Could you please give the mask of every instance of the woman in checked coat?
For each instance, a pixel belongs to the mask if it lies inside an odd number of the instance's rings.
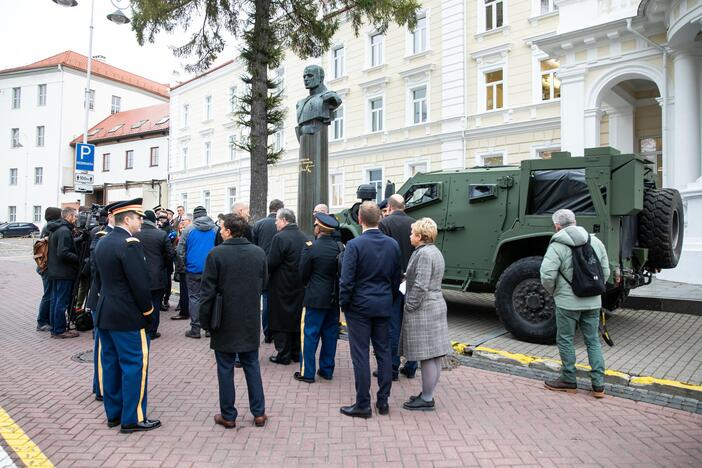
[[[415,249],[410,258],[406,274],[406,291],[400,353],[408,360],[421,361],[422,391],[418,396],[412,396],[402,407],[409,410],[431,411],[435,406],[433,394],[438,383],[441,369],[441,358],[451,351],[447,322],[447,307],[443,297],[441,287],[445,264],[442,254],[434,244],[437,234],[437,225],[431,218],[422,218],[412,224],[410,240]]]

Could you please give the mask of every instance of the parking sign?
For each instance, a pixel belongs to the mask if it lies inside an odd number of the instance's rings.
[[[80,143],[76,145],[76,170],[87,171],[94,171],[94,165],[95,145],[91,144],[84,144]]]

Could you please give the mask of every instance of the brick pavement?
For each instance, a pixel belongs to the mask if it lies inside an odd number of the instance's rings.
[[[354,390],[347,343],[340,341],[335,380],[308,385],[292,380],[293,366],[276,366],[266,361],[271,345],[262,346],[262,372],[270,421],[263,430],[252,426],[241,373],[236,374],[240,415],[236,430],[226,430],[212,424],[212,417],[218,410],[214,359],[205,339],[197,341],[183,338],[184,323],[169,321],[163,313],[163,337],[153,343],[149,388],[149,416],[161,419],[165,426],[150,433],[125,435],[106,427],[102,407],[90,394],[91,365],[70,360],[73,356],[92,347],[89,332],[74,340],[59,341],[34,331],[36,307],[41,287],[29,261],[15,258],[0,259],[0,294],[4,318],[0,323],[0,407],[4,408],[56,466],[307,466],[577,466],[699,466],[702,461],[702,416],[612,397],[597,401],[583,392],[573,396],[546,392],[538,381],[464,367],[444,373],[437,394],[437,412],[416,414],[400,409],[401,401],[418,392],[419,380],[404,380],[393,386],[390,415],[361,421],[340,416],[338,407],[352,402]],[[11,453],[3,440],[3,448]]]

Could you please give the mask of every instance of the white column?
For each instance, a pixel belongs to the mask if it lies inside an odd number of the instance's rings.
[[[687,52],[678,52],[673,55],[674,71],[674,94],[675,98],[673,139],[676,152],[671,156],[675,158],[673,178],[673,186],[680,189],[685,188],[687,184],[696,181],[702,174],[702,151],[700,145],[700,78],[698,67],[699,58]]]
[[[574,156],[582,155],[586,145],[585,132],[585,98],[584,71],[579,70],[574,72],[564,72],[560,74],[561,84],[561,146],[563,151],[569,151]],[[596,137],[599,141],[599,129]]]
[[[600,147],[600,137],[601,121],[603,114],[602,110],[598,108],[593,109],[588,109],[584,111],[584,148]]]
[[[616,148],[622,153],[630,153],[634,152],[634,112],[633,107],[626,107],[622,108],[615,108],[611,111],[608,111],[609,121],[609,146]]]

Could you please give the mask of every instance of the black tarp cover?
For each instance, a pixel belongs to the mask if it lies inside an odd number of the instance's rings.
[[[575,214],[592,215],[596,214],[585,176],[585,169],[573,169],[569,170],[553,170],[533,171],[531,176],[529,213],[536,215],[552,214],[559,209],[571,209]]]

